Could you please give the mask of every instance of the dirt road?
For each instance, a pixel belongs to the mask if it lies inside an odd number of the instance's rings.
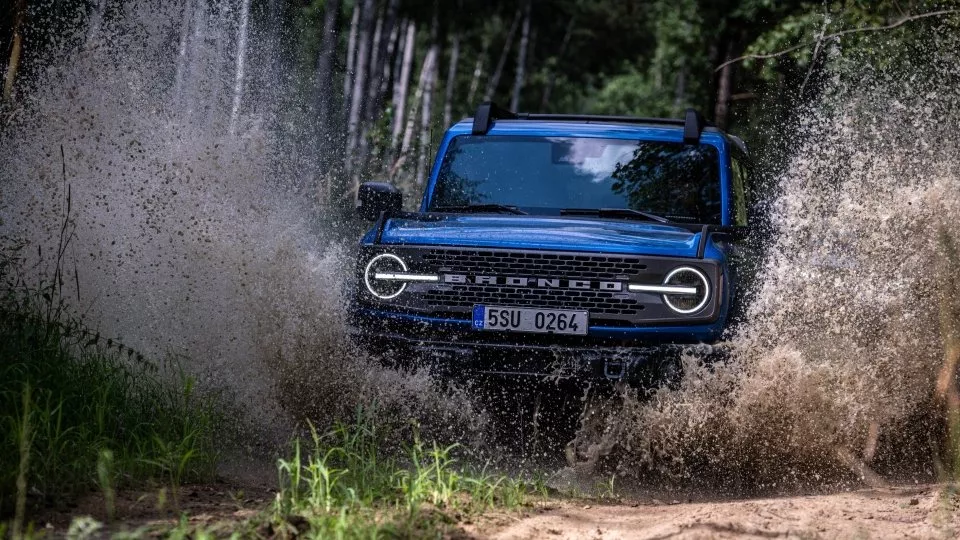
[[[825,539],[882,538],[955,539],[960,533],[960,499],[954,491],[941,486],[919,486],[862,490],[829,495],[799,496],[733,501],[685,503],[654,500],[629,504],[605,505],[554,503],[520,517],[506,517],[497,525],[472,531],[479,536],[500,539],[636,539],[771,538]]]

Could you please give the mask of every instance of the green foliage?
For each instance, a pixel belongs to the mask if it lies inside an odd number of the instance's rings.
[[[536,490],[536,484],[459,466],[454,454],[457,445],[444,447],[425,443],[417,437],[407,449],[402,460],[382,455],[383,442],[373,419],[361,410],[354,425],[341,424],[322,436],[311,425],[309,445],[306,449],[302,440],[294,440],[290,458],[278,461],[281,488],[270,516],[256,526],[261,529],[292,532],[291,528],[315,537],[336,537],[419,536],[423,532],[440,529],[457,520],[450,516],[474,513],[494,507],[515,508],[525,504]]]
[[[29,503],[62,503],[86,489],[99,486],[112,506],[113,492],[118,487],[150,479],[173,484],[210,476],[214,462],[213,430],[218,416],[214,399],[197,393],[192,379],[171,362],[157,366],[138,354],[85,328],[82,319],[70,317],[56,280],[29,286],[20,276],[20,250],[13,248],[0,253],[0,409],[5,413],[0,419],[0,514],[11,511],[16,497],[29,494]]]

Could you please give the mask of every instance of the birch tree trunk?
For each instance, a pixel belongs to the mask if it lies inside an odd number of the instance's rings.
[[[432,73],[436,59],[436,49],[432,46],[428,51],[421,68],[419,79],[412,102],[412,107],[407,119],[400,150],[400,155],[397,162],[393,167],[395,170],[402,166],[408,155],[413,143],[414,130],[416,123],[415,119],[423,99],[424,92],[428,79]]]
[[[392,133],[392,147],[396,147],[400,140],[400,136],[403,131],[405,116],[405,112],[414,57],[415,49],[416,27],[416,23],[411,20],[407,26],[406,38],[404,44],[403,58],[398,83],[394,88],[394,96],[393,100],[394,108],[394,121]]]
[[[388,0],[385,15],[381,18],[383,21],[380,40],[375,40],[374,50],[375,60],[371,59],[370,73],[371,79],[368,86],[367,100],[363,120],[363,134],[359,142],[359,162],[365,164],[369,162],[370,148],[370,141],[366,135],[375,126],[383,111],[383,101],[389,76],[391,64],[390,58],[394,47],[393,40],[397,33],[397,14],[399,6],[399,0]],[[382,149],[378,149],[377,154],[381,153]],[[387,39],[388,34],[391,38]]]
[[[429,68],[423,86],[420,132],[415,180],[418,185],[422,185],[424,181],[426,160],[431,140],[431,133],[432,107],[433,103],[432,98],[438,73],[439,44],[434,43],[428,52]]]
[[[354,152],[357,146],[361,119],[365,86],[371,46],[371,30],[374,23],[375,9],[375,0],[363,0],[360,26],[357,41],[357,55],[355,65],[355,73],[348,118],[345,162],[347,175],[352,172],[355,158]]]
[[[385,57],[383,58],[379,92],[381,99],[385,96],[390,88],[391,82],[397,71],[395,68],[400,63],[398,51],[400,37],[399,32],[399,28],[405,28],[405,22],[401,21],[399,26],[395,24],[390,34]]]
[[[233,93],[233,100],[230,119],[229,132],[231,136],[235,135],[242,103],[243,88],[246,54],[248,30],[250,4],[250,0],[241,0],[241,7],[238,31],[235,75]]]
[[[346,70],[344,74],[343,87],[343,97],[344,111],[348,111],[351,101],[351,90],[353,86],[353,82],[357,44],[357,36],[359,24],[361,8],[361,4],[358,0],[354,6],[353,12],[351,18],[346,57]]]
[[[494,73],[489,81],[483,96],[483,102],[491,101],[497,88],[511,48],[517,30],[521,19],[522,11],[518,9],[507,35],[504,46]]]
[[[377,18],[371,47],[366,94],[366,102],[363,107],[361,120],[357,135],[357,147],[354,160],[360,165],[353,170],[353,181],[355,185],[359,185],[360,177],[363,173],[364,166],[368,161],[369,147],[370,143],[368,135],[379,114],[381,79],[383,75],[383,63],[387,50],[388,38],[384,36],[390,33],[391,29],[386,27],[392,22],[386,22],[392,15],[381,11]],[[389,13],[392,3],[395,7],[396,0],[391,0],[386,9]]]
[[[460,34],[455,32],[452,39],[450,58],[450,65],[448,71],[445,92],[445,97],[443,113],[443,125],[444,129],[450,126],[452,121],[452,111],[457,71],[460,53]]]
[[[15,8],[11,51],[4,78],[3,95],[4,102],[11,102],[13,97],[13,90],[22,53],[22,31],[26,15],[26,0],[17,0]]]
[[[530,37],[531,8],[532,0],[526,0],[524,7],[523,26],[522,25],[521,39],[518,53],[516,69],[516,77],[510,106],[510,110],[514,111],[518,111],[522,90],[524,85],[525,69]]]
[[[367,76],[368,82],[365,89],[366,93],[367,101],[364,106],[364,112],[366,113],[371,109],[370,105],[370,99],[375,96],[379,88],[379,77],[381,76],[380,65],[381,56],[386,52],[382,50],[381,45],[387,41],[383,38],[385,19],[383,12],[380,12],[376,17],[370,50],[369,68]]]
[[[490,42],[488,37],[484,37],[481,51],[477,59],[474,67],[466,103],[469,107],[473,107],[475,105],[474,101],[477,92],[479,88],[479,84],[482,77],[486,58],[488,54]]]
[[[387,39],[388,35],[392,38],[395,33],[397,13],[399,5],[399,0],[389,0],[385,15],[382,19],[382,39],[375,39],[374,55],[371,62],[370,71],[372,78],[369,85],[367,99],[367,106],[365,118],[366,124],[370,125],[376,121],[381,112],[384,89],[384,81],[390,71],[386,68],[390,65],[390,58],[392,43],[392,39]]]

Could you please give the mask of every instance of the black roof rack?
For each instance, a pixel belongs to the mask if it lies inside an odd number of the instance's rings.
[[[498,106],[491,102],[485,102],[479,106],[474,116],[472,132],[475,135],[483,135],[487,133],[496,119],[522,120],[571,121],[649,124],[675,125],[684,127],[684,142],[688,144],[698,144],[703,128],[710,125],[697,110],[691,109],[686,110],[685,119],[657,118],[648,118],[621,116],[595,115],[553,114],[521,113],[516,113]]]

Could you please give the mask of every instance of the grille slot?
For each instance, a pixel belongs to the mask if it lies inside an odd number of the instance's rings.
[[[423,260],[431,266],[439,269],[446,268],[457,273],[482,274],[563,278],[612,280],[627,275],[638,274],[648,268],[641,259],[633,257],[578,254],[568,254],[479,250],[431,250],[423,254]]]
[[[643,272],[648,267],[637,257],[584,254],[568,254],[479,250],[431,250],[423,254],[423,260],[429,267],[459,274],[594,280],[617,280]],[[618,318],[635,316],[645,308],[637,299],[628,297],[623,292],[609,291],[469,284],[449,284],[442,287],[430,288],[421,298],[434,309],[453,308],[470,308],[475,304],[526,306],[559,309],[585,310],[596,316]]]

